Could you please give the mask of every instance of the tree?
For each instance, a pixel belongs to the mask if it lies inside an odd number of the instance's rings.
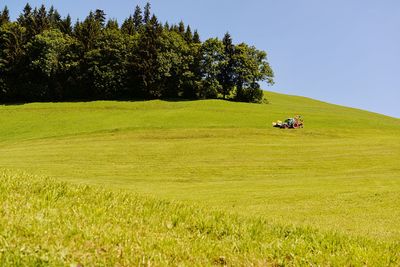
[[[221,67],[220,72],[218,76],[218,79],[221,85],[220,91],[224,100],[231,92],[235,84],[234,80],[235,78],[234,67],[234,58],[235,48],[232,41],[231,35],[228,33],[226,33],[222,41],[224,47],[224,51],[220,67]]]
[[[106,27],[106,29],[113,30],[119,30],[119,26],[117,20],[113,19],[109,19],[111,20],[108,20]]]
[[[140,89],[139,97],[150,98],[157,98],[161,97],[161,88],[157,85],[160,80],[159,65],[159,50],[160,46],[162,29],[159,24],[155,16],[153,16],[151,20],[148,21],[143,30],[138,43],[138,48],[133,55],[131,61],[131,68],[133,71],[132,76],[135,76]]]
[[[101,33],[101,21],[95,18],[95,14],[91,11],[88,16],[83,23],[78,22],[75,27],[74,32],[76,37],[83,45],[86,51],[88,51],[93,48],[94,44]]]
[[[19,60],[24,53],[24,45],[26,37],[25,32],[26,34],[26,29],[15,22],[11,23],[8,23],[0,27],[0,66],[3,70],[6,66],[11,67],[17,64]]]
[[[144,24],[148,24],[150,20],[151,14],[151,5],[148,1],[146,5],[145,4],[144,13],[143,22]]]
[[[265,81],[273,85],[273,73],[267,61],[266,53],[246,44],[234,45],[228,32],[221,41],[217,38],[206,40],[203,44],[196,29],[193,33],[190,26],[181,21],[177,24],[162,24],[151,11],[151,5],[147,2],[143,12],[139,6],[135,7],[134,14],[125,19],[120,29],[117,21],[113,19],[106,20],[105,12],[99,9],[90,13],[82,22],[78,20],[73,28],[70,16],[63,18],[53,6],[47,11],[44,5],[34,9],[27,3],[16,22],[10,22],[7,6],[0,13],[0,99],[10,101],[72,100],[77,99],[94,100],[98,99],[165,98],[183,98],[187,99],[210,98],[233,98],[239,101],[258,102],[262,97],[259,81]]]
[[[140,6],[137,5],[135,9],[135,11],[133,17],[133,21],[136,31],[139,31],[143,23],[143,20],[142,11],[140,7]]]
[[[164,27],[165,30],[168,31],[170,30],[170,26],[168,22],[169,21],[165,22]]]
[[[19,93],[17,88],[20,88],[21,82],[25,82],[20,79],[20,75],[25,72],[21,71],[21,69],[24,65],[22,61],[24,54],[24,45],[26,37],[26,29],[15,22],[5,24],[0,27],[0,80],[1,86],[0,90],[2,91],[3,98],[9,97],[10,99],[22,97],[20,91]],[[7,86],[11,84],[14,86]]]
[[[201,97],[203,92],[203,83],[202,59],[203,59],[202,52],[202,47],[201,43],[195,43],[193,42],[189,44],[189,55],[188,59],[189,63],[189,70],[185,76],[185,82],[183,86],[183,97],[187,99],[197,99]]]
[[[41,33],[46,30],[50,28],[50,23],[48,15],[47,17],[47,12],[45,6],[43,5],[42,4],[38,11],[35,8],[34,13],[34,18],[33,16],[34,24],[33,22],[34,28],[34,35],[36,35]]]
[[[18,23],[22,26],[25,27],[31,23],[32,21],[32,9],[28,2],[24,7],[23,11],[22,15],[21,13],[18,19]]]
[[[191,29],[191,28],[188,24],[185,34],[185,38],[186,42],[191,43],[193,39],[193,35]]]
[[[58,29],[62,30],[62,21],[61,16],[57,10],[52,6],[51,7],[48,13],[48,20],[51,28]]]
[[[34,15],[32,12],[32,7],[27,3],[24,8],[22,13],[17,20],[18,24],[26,29],[26,40],[30,40],[36,33],[35,27],[36,21],[35,23]]]
[[[106,15],[104,11],[99,9],[96,9],[95,13],[94,14],[94,20],[98,22],[100,24],[101,28],[104,28],[106,19]]]
[[[204,42],[201,48],[202,57],[200,65],[201,65],[203,81],[201,90],[199,94],[199,98],[216,98],[218,95],[218,93],[221,89],[221,85],[218,80],[218,76],[220,75],[221,63],[223,59],[224,47],[222,42],[216,38],[211,38]]]
[[[266,54],[264,51],[257,50],[255,47],[251,47],[243,43],[236,46],[234,59],[235,63],[235,70],[236,76],[235,81],[237,90],[235,98],[237,101],[252,102],[259,102],[262,100],[263,94],[258,83],[260,81],[267,80],[268,84],[273,84],[273,72],[267,61]]]
[[[66,18],[63,19],[60,23],[60,29],[63,33],[71,36],[72,34],[72,24],[70,15],[68,14]]]
[[[10,22],[9,11],[7,6],[5,6],[3,10],[3,11],[0,12],[0,27],[5,24],[9,22]]]
[[[132,35],[134,35],[136,32],[136,28],[132,16],[128,16],[130,17],[124,21],[121,27],[121,32],[125,34]]]
[[[178,24],[178,29],[179,33],[183,36],[185,35],[185,25],[183,21],[180,21],[179,26]]]
[[[200,44],[201,42],[200,36],[197,30],[195,30],[193,36],[193,42],[196,43]]]
[[[193,75],[189,68],[190,63],[192,59],[190,52],[190,47],[181,35],[172,31],[163,31],[160,40],[159,51],[157,59],[158,63],[158,70],[160,79],[158,83],[161,88],[161,97],[166,98],[179,98],[184,96],[188,96],[187,87]]]
[[[64,90],[66,81],[70,75],[69,72],[79,64],[79,56],[73,51],[78,44],[74,39],[69,36],[64,34],[58,29],[51,29],[35,36],[27,45],[27,56],[30,62],[28,67],[32,76],[30,77],[33,82],[31,86],[30,96],[31,100],[63,100],[66,92]]]
[[[92,88],[91,92],[93,93],[92,98],[97,99],[120,99],[126,92],[128,79],[127,74],[128,54],[130,50],[129,43],[129,38],[125,38],[118,29],[112,28],[106,28],[94,45],[94,48],[85,55],[85,61],[88,67],[87,72],[88,78],[91,82],[89,86]]]

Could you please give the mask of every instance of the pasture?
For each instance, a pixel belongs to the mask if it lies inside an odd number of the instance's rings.
[[[10,221],[17,220],[18,213],[8,211],[30,198],[29,188],[32,180],[33,188],[66,187],[67,192],[78,190],[83,199],[79,204],[87,218],[98,218],[93,223],[99,231],[108,225],[101,211],[110,203],[116,209],[111,212],[110,225],[118,225],[114,220],[123,220],[119,230],[110,230],[111,237],[98,237],[105,246],[111,246],[107,238],[124,238],[122,233],[130,227],[130,218],[137,218],[137,230],[129,230],[127,235],[136,235],[138,244],[131,240],[122,244],[123,249],[132,248],[131,262],[118,260],[112,256],[103,258],[94,252],[100,248],[90,247],[87,256],[66,252],[65,262],[57,249],[71,246],[72,239],[66,238],[67,221],[55,221],[62,207],[66,208],[64,216],[71,219],[71,226],[79,225],[71,211],[76,194],[66,193],[47,214],[45,207],[26,209],[26,224],[42,211],[48,227],[60,241],[47,240],[49,261],[58,264],[73,261],[90,263],[127,265],[140,262],[158,265],[183,263],[243,265],[289,264],[356,265],[399,264],[400,210],[400,120],[382,115],[321,102],[306,98],[265,92],[270,104],[248,104],[214,100],[173,102],[168,101],[120,102],[102,101],[82,103],[40,103],[0,106],[0,161],[3,196],[9,195],[0,206],[3,218],[0,224],[0,235],[15,238],[17,244],[39,244],[43,242],[39,237],[23,240],[19,231],[7,224],[6,213]],[[271,127],[272,121],[289,117],[301,113],[305,119],[305,128],[297,130],[282,130]],[[121,194],[134,203],[168,203],[164,204],[151,204],[150,220],[145,219],[147,213],[135,213],[129,210]],[[192,242],[203,215],[209,225],[203,241]],[[45,198],[46,190],[32,190],[32,203],[51,202],[52,198]],[[90,229],[83,225],[80,232],[89,240],[102,233],[91,234]],[[1,260],[12,260],[11,254],[6,250],[0,253]],[[220,228],[228,233],[221,238],[211,235]],[[37,229],[26,228],[26,235],[45,228],[38,222]],[[143,244],[138,241],[141,232],[151,236]],[[175,230],[174,216],[184,223]],[[174,255],[172,247],[188,248]],[[215,216],[220,216],[224,226],[219,227]],[[283,228],[297,234],[285,236]],[[254,224],[260,224],[260,228],[251,234]],[[76,236],[77,248],[84,247]],[[156,239],[160,235],[166,238],[160,243]],[[88,193],[79,191],[89,185]],[[117,248],[106,248],[107,253]],[[301,248],[295,246],[300,239]],[[51,177],[51,184],[48,179],[36,177]],[[197,214],[194,219],[187,214]],[[101,197],[108,194],[116,197]],[[236,251],[233,244],[240,246]]]

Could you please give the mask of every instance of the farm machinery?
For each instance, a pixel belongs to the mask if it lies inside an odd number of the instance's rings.
[[[292,129],[303,128],[304,126],[304,121],[302,116],[301,115],[297,115],[293,118],[289,118],[287,119],[283,122],[278,120],[279,121],[275,122],[272,123],[273,127],[275,127],[283,129]]]

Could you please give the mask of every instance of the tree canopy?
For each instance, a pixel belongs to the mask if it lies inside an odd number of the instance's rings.
[[[134,7],[132,14],[120,24],[114,19],[107,19],[106,13],[99,9],[89,13],[85,19],[72,25],[71,16],[62,17],[53,6],[48,11],[44,5],[33,8],[27,3],[16,21],[11,21],[7,6],[0,13],[0,102],[94,100],[105,99],[109,100],[152,99],[194,99],[221,98],[249,102],[261,102],[263,95],[259,82],[264,81],[272,85],[274,74],[268,62],[266,53],[244,43],[234,44],[231,36],[228,32],[223,39],[211,38],[202,42],[198,31],[181,21],[177,24],[162,23],[151,11],[151,6],[148,2],[143,9],[139,6]]]

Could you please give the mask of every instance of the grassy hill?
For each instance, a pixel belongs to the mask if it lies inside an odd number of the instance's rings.
[[[290,264],[356,265],[399,264],[400,212],[400,120],[377,114],[316,101],[311,99],[267,92],[270,104],[264,105],[237,103],[215,100],[179,102],[152,101],[138,102],[40,103],[21,105],[0,106],[0,165],[4,172],[1,177],[7,204],[0,205],[0,212],[7,215],[0,223],[0,241],[15,238],[14,249],[0,251],[1,260],[21,259],[27,255],[37,259],[45,255],[51,262],[63,264],[71,261],[104,264],[130,264],[116,258],[115,247],[107,249],[103,256],[87,248],[84,256],[78,253],[79,248],[86,248],[79,240],[91,239],[94,247],[97,240],[105,246],[111,246],[113,238],[124,238],[124,232],[137,237],[120,245],[125,250],[130,248],[133,263],[145,259],[157,265],[172,264],[179,262],[206,264],[261,265],[285,263]],[[29,193],[30,183],[39,188],[61,187],[69,193],[86,188],[75,184],[93,185],[89,193],[76,193],[83,196],[77,205],[74,193],[62,194],[61,203],[52,205],[53,197],[46,197],[46,191],[38,190]],[[289,117],[301,113],[305,118],[306,128],[299,130],[279,130],[271,127],[271,122]],[[48,227],[59,240],[32,238],[21,239],[37,228],[24,228],[38,213],[46,223],[36,222],[38,232]],[[129,203],[151,203],[151,211],[142,213],[128,210],[122,193]],[[17,209],[19,201],[32,202],[33,207],[27,210],[23,220],[12,208]],[[202,217],[208,218],[204,238],[197,241],[195,227],[203,227]],[[72,240],[67,234],[68,224],[80,234]],[[37,244],[46,244],[47,253],[33,253]],[[78,227],[83,213],[93,225]],[[214,225],[215,216],[222,216],[223,226]],[[31,250],[26,253],[18,252],[22,243]],[[179,213],[182,210],[197,217],[190,219]],[[69,249],[66,258],[61,258],[62,247]],[[182,253],[174,252],[174,246],[187,249]],[[31,176],[53,177],[52,182]],[[225,233],[222,238],[213,234],[219,229]],[[6,221],[14,221],[18,229],[13,229]],[[247,250],[233,248],[241,243]],[[106,207],[109,201],[113,206],[112,212]],[[65,221],[58,220],[59,216],[72,219]],[[80,213],[73,213],[75,203]],[[103,216],[110,212],[110,222]],[[150,236],[141,241],[140,234]],[[284,235],[286,229],[295,235]],[[58,210],[67,206],[65,214]],[[158,236],[166,237],[159,244]],[[72,182],[66,185],[54,181]],[[89,210],[82,210],[86,202]],[[254,224],[258,225],[252,234]],[[101,233],[110,230],[111,234]],[[109,195],[115,194],[111,201]]]

